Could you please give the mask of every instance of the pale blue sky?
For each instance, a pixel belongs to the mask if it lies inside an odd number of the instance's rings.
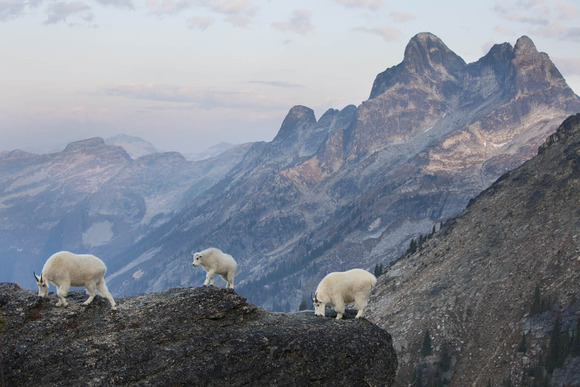
[[[499,1],[419,0],[406,2],[386,0],[85,0],[0,0],[0,150],[22,149],[35,152],[55,151],[72,141],[96,136],[107,137],[122,133],[143,137],[160,149],[194,153],[222,141],[238,143],[273,139],[289,109],[298,104],[311,107],[319,118],[328,108],[340,109],[349,104],[358,105],[368,98],[375,75],[401,62],[406,44],[418,32],[430,32],[440,37],[447,46],[469,63],[481,58],[494,43],[514,43],[521,35],[529,35],[539,50],[548,53],[576,93],[580,93],[580,0],[507,0]]]

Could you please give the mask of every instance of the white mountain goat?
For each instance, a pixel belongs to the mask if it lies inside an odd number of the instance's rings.
[[[345,304],[353,302],[358,311],[356,318],[363,317],[365,307],[367,306],[367,299],[372,287],[374,286],[377,280],[373,274],[361,269],[354,269],[344,272],[332,272],[325,276],[320,282],[312,299],[313,304],[315,307],[315,315],[324,317],[326,304],[333,306],[337,313],[336,319],[341,319],[345,309]]]
[[[83,304],[88,306],[93,300],[97,291],[109,301],[113,310],[116,310],[116,304],[105,283],[104,277],[107,268],[103,261],[93,255],[85,254],[78,255],[67,251],[62,251],[52,255],[46,262],[42,270],[40,277],[34,274],[39,290],[38,296],[47,298],[48,294],[49,282],[52,282],[57,288],[57,295],[59,300],[56,306],[69,306],[65,298],[68,292],[70,286],[84,286],[89,297]]]
[[[212,287],[214,284],[214,279],[213,278],[214,274],[219,274],[227,283],[226,288],[234,288],[234,277],[237,267],[237,263],[231,255],[227,254],[216,248],[209,248],[200,252],[192,253],[193,257],[193,266],[197,267],[201,265],[205,270],[207,272],[206,279],[203,285],[207,286],[210,280]]]

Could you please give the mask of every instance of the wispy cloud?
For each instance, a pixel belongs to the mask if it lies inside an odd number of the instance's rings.
[[[574,28],[568,28],[562,35],[562,37],[566,40],[574,41],[576,42],[580,42],[580,28],[576,27],[572,27]]]
[[[397,23],[402,23],[415,19],[415,16],[411,14],[405,12],[397,11],[391,11],[389,14],[393,20]]]
[[[75,2],[56,2],[49,5],[48,10],[48,17],[44,24],[54,24],[62,21],[63,22],[73,15],[77,15],[86,22],[90,22],[95,18],[91,10],[91,7],[85,3],[80,1]]]
[[[357,31],[364,32],[373,34],[381,36],[385,41],[394,41],[398,39],[402,36],[402,32],[398,29],[390,26],[382,26],[378,27],[371,28],[365,27],[358,27],[353,30]]]
[[[133,1],[131,0],[96,0],[99,4],[107,6],[117,7],[121,8],[134,9]]]
[[[22,16],[31,8],[38,7],[42,2],[42,0],[0,0],[0,22],[11,20]]]
[[[580,13],[580,9],[578,6],[571,3],[567,3],[563,1],[554,0],[554,8],[558,13],[559,17],[568,20],[576,18]]]
[[[288,22],[280,22],[272,23],[272,26],[277,29],[283,31],[289,31],[297,33],[302,35],[306,35],[312,32],[315,29],[310,20],[311,13],[307,10],[299,9],[301,10],[294,10],[293,15]]]
[[[351,8],[367,8],[373,10],[378,10],[383,4],[383,0],[333,0],[336,2]]]
[[[146,5],[150,13],[160,16],[175,14],[180,12],[186,10],[196,4],[201,2],[197,0],[181,0],[177,1],[173,0],[147,0]]]
[[[258,11],[259,7],[254,4],[249,0],[224,0],[220,1],[209,1],[203,2],[211,9],[216,12],[229,15],[238,15],[255,16]]]
[[[253,19],[256,15],[259,9],[251,0],[159,0],[147,0],[147,7],[149,12],[158,16],[165,16],[175,14],[194,8],[202,8],[223,16],[225,21],[237,27],[245,27],[250,24]],[[188,20],[188,24],[191,28],[191,25]]]
[[[494,12],[512,24],[516,23],[526,29],[528,34],[535,34],[543,37],[557,39],[572,41],[580,41],[580,28],[576,27],[579,22],[580,8],[576,5],[572,3],[560,0],[545,1],[539,0],[521,0],[513,5],[502,3],[497,3],[494,7]]]
[[[0,0],[0,22],[6,21],[24,16],[34,8],[40,8],[41,5],[47,5],[42,10],[47,13],[47,18],[43,24],[54,24],[66,21],[69,17],[76,16],[80,17],[83,21],[88,22],[93,21],[94,17],[92,6],[86,1],[66,1],[44,0]],[[95,0],[98,5],[130,9],[134,9],[133,0]]]
[[[101,90],[105,95],[110,96],[182,104],[181,106],[172,107],[171,109],[185,109],[189,108],[194,109],[198,108],[205,109],[227,108],[232,109],[259,108],[279,108],[285,105],[285,102],[279,103],[270,96],[258,91],[245,89],[233,90],[203,89],[193,87],[155,84],[119,84]]]
[[[193,17],[187,21],[188,28],[200,30],[205,30],[214,23],[214,19],[206,17]]]

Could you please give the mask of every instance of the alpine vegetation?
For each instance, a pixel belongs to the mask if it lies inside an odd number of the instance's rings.
[[[216,248],[210,248],[196,253],[192,253],[193,257],[193,266],[197,267],[201,265],[207,273],[205,283],[202,285],[207,286],[211,279],[211,285],[214,286],[214,274],[218,274],[227,282],[226,287],[233,289],[234,285],[234,277],[237,267],[237,263],[231,255],[227,254]]]
[[[377,280],[373,274],[361,269],[354,269],[344,272],[333,272],[326,275],[320,282],[312,299],[316,315],[324,317],[326,304],[333,306],[337,313],[336,319],[341,319],[345,309],[345,304],[353,302],[358,310],[358,312],[355,318],[359,318],[363,317],[365,307],[367,306],[367,300],[372,287],[374,286]]]
[[[87,305],[91,303],[96,295],[97,289],[102,296],[108,299],[113,310],[116,310],[116,304],[107,287],[104,278],[107,268],[103,261],[93,255],[85,254],[76,254],[66,251],[62,251],[52,255],[46,262],[39,277],[34,273],[39,290],[38,296],[47,298],[48,294],[49,282],[52,282],[57,288],[57,295],[59,300],[56,306],[69,306],[65,298],[69,290],[70,286],[84,286],[89,297],[83,304]]]

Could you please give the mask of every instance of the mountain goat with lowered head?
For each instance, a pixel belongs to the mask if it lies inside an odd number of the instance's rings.
[[[201,265],[207,273],[205,281],[203,285],[207,286],[210,280],[213,287],[214,283],[214,279],[213,278],[214,274],[219,274],[227,283],[226,288],[234,288],[234,277],[237,267],[237,263],[231,255],[227,254],[216,248],[209,248],[200,252],[192,253],[193,257],[193,266],[197,267]]]
[[[84,286],[89,297],[83,304],[88,306],[93,300],[97,291],[109,301],[113,310],[116,310],[116,304],[105,283],[104,277],[107,268],[103,261],[93,255],[85,254],[76,254],[66,251],[62,251],[52,255],[46,262],[39,277],[34,273],[39,290],[38,296],[47,298],[48,294],[49,281],[57,287],[57,295],[59,300],[56,306],[69,306],[65,298],[68,292],[70,286]]]
[[[345,309],[345,304],[353,302],[358,311],[356,318],[363,318],[364,310],[367,304],[368,295],[375,284],[377,280],[375,276],[365,270],[359,269],[354,269],[344,272],[332,272],[325,276],[320,282],[312,299],[313,304],[315,307],[315,315],[324,317],[326,304],[333,306],[337,313],[336,319],[341,319]]]

